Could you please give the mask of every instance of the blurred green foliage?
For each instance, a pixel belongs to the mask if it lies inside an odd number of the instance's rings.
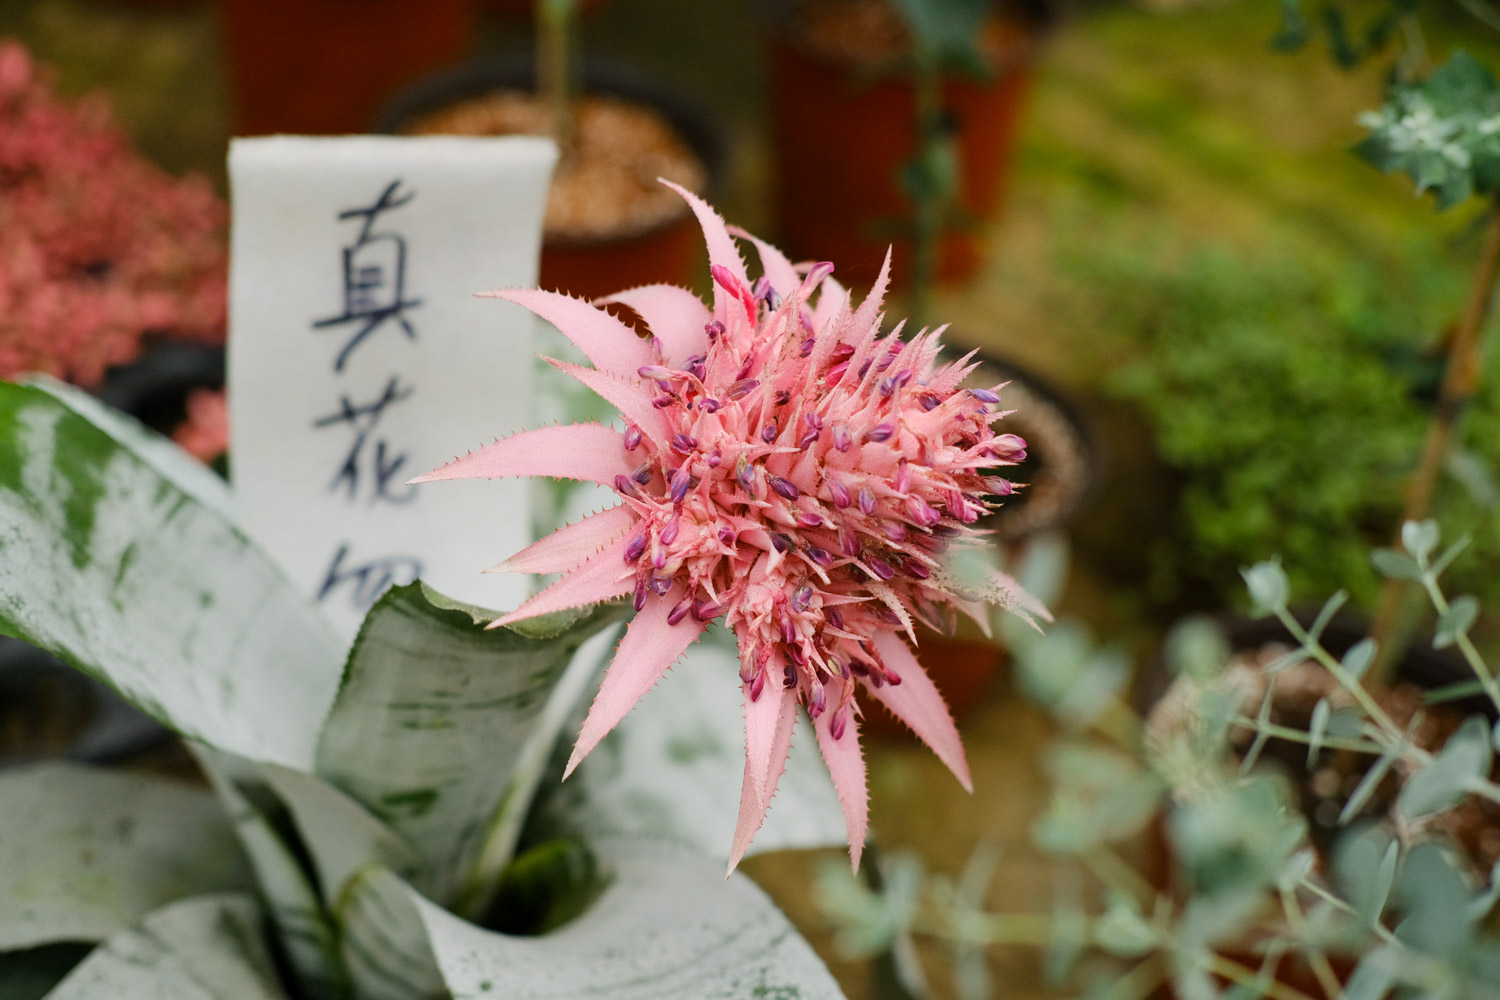
[[[1441,372],[1437,336],[1463,294],[1463,277],[1435,265],[1397,276],[1355,260],[1327,269],[1295,255],[1213,249],[1199,253],[1179,268],[1164,267],[1139,254],[1080,263],[1110,311],[1136,337],[1140,351],[1107,378],[1107,389],[1139,406],[1152,429],[1158,454],[1179,474],[1179,509],[1150,556],[1153,597],[1173,602],[1192,592],[1204,605],[1239,603],[1237,568],[1280,552],[1295,592],[1317,594],[1347,587],[1357,605],[1371,606],[1380,582],[1369,561],[1368,549],[1392,536],[1399,518],[1404,480],[1414,467]],[[1495,444],[1500,433],[1500,390],[1490,378],[1464,420],[1460,453],[1440,485],[1437,515],[1453,534],[1472,534],[1476,550],[1455,584],[1483,595],[1500,595],[1500,522],[1493,489]]]

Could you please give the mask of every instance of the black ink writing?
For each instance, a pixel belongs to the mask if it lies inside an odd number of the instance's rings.
[[[320,602],[333,598],[341,589],[348,588],[351,605],[358,611],[364,611],[390,586],[408,584],[421,575],[423,567],[421,561],[414,557],[397,555],[378,558],[357,564],[345,565],[350,553],[349,543],[343,543],[336,551],[317,595]]]
[[[315,420],[312,427],[320,429],[346,424],[354,434],[344,461],[329,486],[331,492],[346,491],[347,500],[355,500],[363,481],[372,485],[371,502],[407,503],[414,497],[414,488],[408,486],[403,492],[393,492],[393,488],[403,482],[400,473],[407,460],[407,454],[393,449],[386,438],[375,434],[382,415],[388,407],[410,397],[414,390],[410,387],[400,388],[398,376],[391,376],[379,398],[371,402],[356,405],[347,394],[341,396],[338,412]]]

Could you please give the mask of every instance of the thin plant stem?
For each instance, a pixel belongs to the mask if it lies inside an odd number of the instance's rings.
[[[1258,719],[1240,714],[1232,720],[1234,725],[1255,732],[1263,732],[1269,737],[1307,745],[1313,743],[1310,734],[1303,730],[1270,723],[1261,723]],[[1385,752],[1386,748],[1377,743],[1334,737],[1326,737],[1319,741],[1319,745],[1328,749],[1349,751],[1354,753],[1378,756]]]
[[[1314,895],[1324,902],[1348,915],[1362,918],[1358,911],[1351,905],[1305,876],[1299,883],[1300,887]],[[1368,927],[1383,943],[1396,948],[1406,947],[1387,927],[1374,920]]]
[[[1111,889],[1132,895],[1144,906],[1157,896],[1156,889],[1137,871],[1112,850],[1102,847],[1082,853],[1081,859],[1092,874]]]
[[[1337,976],[1322,949],[1310,944],[1304,951],[1321,988],[1330,1000],[1334,1000],[1342,994],[1341,986]],[[1293,891],[1287,888],[1281,888],[1279,893],[1284,912],[1292,934],[1300,937],[1305,933],[1307,925],[1302,908]]]
[[[1273,1000],[1317,1000],[1307,993],[1275,980],[1263,981],[1259,974],[1243,965],[1215,954],[1210,954],[1207,964],[1210,971],[1237,984],[1260,990],[1262,995]]]
[[[1469,666],[1479,680],[1485,693],[1496,707],[1500,709],[1500,685],[1467,634],[1467,632],[1457,634],[1456,643]],[[1440,616],[1445,615],[1450,611],[1450,605],[1440,588],[1433,573],[1424,571],[1422,582],[1434,608]]]
[[[1404,734],[1358,679],[1349,673],[1336,658],[1329,653],[1317,642],[1311,641],[1311,637],[1283,604],[1275,610],[1279,620],[1316,660],[1332,673],[1341,686],[1351,694],[1365,712],[1383,731],[1396,740],[1404,740]]]
[[[577,126],[573,58],[576,0],[538,0],[536,10],[538,36],[536,69],[537,73],[537,93],[549,109],[551,135],[559,148],[559,166],[571,166],[577,158]]]
[[[1415,472],[1409,484],[1403,513],[1398,529],[1398,546],[1400,523],[1423,520],[1428,514],[1438,475],[1449,454],[1455,429],[1478,386],[1483,358],[1481,334],[1493,300],[1500,269],[1500,196],[1492,202],[1485,239],[1465,309],[1448,345],[1446,364],[1437,402]],[[1377,659],[1372,668],[1374,678],[1385,679],[1394,662],[1395,627],[1407,589],[1407,581],[1390,577],[1383,587],[1372,634],[1377,644]]]

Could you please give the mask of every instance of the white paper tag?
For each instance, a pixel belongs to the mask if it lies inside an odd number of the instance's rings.
[[[445,482],[414,487],[403,484],[468,449],[529,426],[532,373],[532,317],[512,305],[473,297],[480,290],[535,284],[544,198],[557,152],[549,139],[523,138],[276,137],[234,140],[229,159],[233,204],[228,364],[232,477],[241,523],[352,637],[368,606],[386,586],[420,577],[454,598],[496,609],[512,608],[526,597],[527,578],[480,570],[531,541],[527,482],[519,480]]]

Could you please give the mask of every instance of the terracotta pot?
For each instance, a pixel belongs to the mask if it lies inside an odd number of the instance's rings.
[[[681,214],[661,224],[616,237],[583,240],[547,239],[541,252],[539,284],[544,288],[564,290],[587,298],[596,298],[636,285],[657,282],[692,285],[705,268],[700,231],[685,205]],[[721,185],[725,170],[725,145],[722,132],[706,112],[655,80],[630,67],[590,59],[583,68],[583,90],[587,93],[612,96],[650,107],[659,113],[704,165],[708,179],[704,195],[712,200]],[[519,54],[468,63],[431,76],[410,87],[389,104],[377,122],[379,132],[401,132],[405,124],[455,103],[502,89],[533,91],[536,67],[532,56]]]
[[[474,25],[475,0],[221,0],[221,17],[231,78],[232,118],[236,134],[298,133],[303,134],[364,133],[380,108],[406,84],[462,57],[469,47]]]
[[[894,243],[893,271],[898,282],[911,273],[910,201],[900,187],[899,172],[912,159],[917,143],[915,96],[910,79],[900,72],[865,70],[814,51],[786,27],[771,36],[771,111],[777,231],[783,246],[795,255],[836,262],[841,276],[864,285],[873,282],[888,246]],[[962,217],[977,223],[994,218],[999,208],[1026,97],[1031,84],[1039,29],[1017,21],[994,22],[991,30],[999,35],[1001,55],[989,79],[947,77],[942,88],[942,101],[956,128],[961,174],[956,208]],[[982,262],[980,242],[972,227],[950,230],[942,240],[937,265],[937,277],[945,282],[971,277]]]

